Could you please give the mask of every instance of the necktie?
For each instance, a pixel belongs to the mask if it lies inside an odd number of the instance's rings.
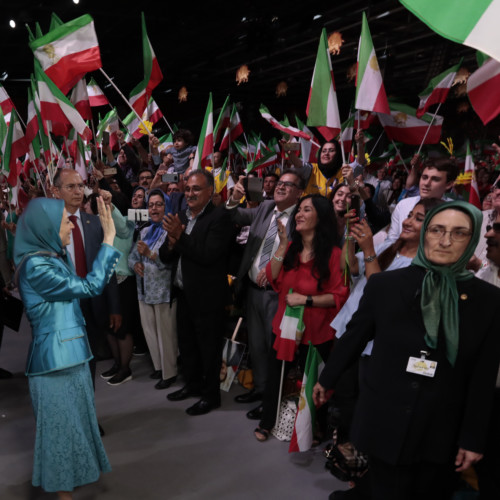
[[[278,228],[277,223],[278,218],[281,217],[282,214],[277,213],[276,216],[271,223],[266,234],[266,236],[259,264],[259,270],[266,266],[270,259],[276,236]]]
[[[74,226],[72,230],[72,234],[74,247],[75,259],[75,264],[76,274],[81,277],[85,277],[87,274],[87,270],[85,252],[81,232],[77,222],[77,217],[73,215],[68,217]]]
[[[377,204],[381,181],[378,181],[374,194],[373,198],[373,202]]]

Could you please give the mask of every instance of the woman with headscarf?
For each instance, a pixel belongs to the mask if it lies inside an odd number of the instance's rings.
[[[149,194],[147,204],[151,224],[140,231],[140,239],[135,243],[128,260],[129,267],[136,273],[141,322],[154,367],[151,378],[159,379],[155,386],[156,389],[166,389],[175,382],[177,374],[177,340],[176,315],[176,303],[171,296],[171,269],[159,259],[158,252],[167,237],[167,233],[162,226],[163,216],[170,212],[170,199],[159,189],[153,189]]]
[[[358,309],[332,353],[313,391],[315,403],[325,403],[325,390],[334,388],[342,372],[357,360],[368,341],[374,340],[371,357],[360,377],[360,393],[351,430],[351,438],[356,448],[368,454],[370,461],[371,499],[378,500],[429,498],[443,500],[451,497],[456,474],[478,461],[484,448],[494,388],[500,357],[500,338],[498,334],[500,290],[474,277],[465,267],[479,240],[482,217],[481,212],[469,203],[456,201],[438,206],[426,214],[417,254],[410,267],[372,275],[368,281]]]
[[[32,327],[33,338],[29,351],[26,369],[36,422],[36,435],[32,484],[50,492],[57,492],[60,499],[71,499],[74,487],[97,481],[101,472],[109,471],[110,467],[100,436],[94,405],[94,393],[88,363],[92,357],[78,300],[100,295],[112,275],[121,253],[112,247],[115,230],[109,209],[99,199],[99,212],[104,234],[103,242],[92,268],[85,278],[77,276],[70,258],[66,255],[65,246],[69,243],[73,225],[69,219],[62,200],[38,198],[31,201],[18,223],[14,251],[17,281],[28,319]]]

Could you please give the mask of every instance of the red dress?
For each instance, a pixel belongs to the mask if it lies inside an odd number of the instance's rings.
[[[271,268],[271,262],[266,267],[266,277],[273,288],[279,295],[278,310],[273,320],[272,327],[276,338],[273,348],[279,352],[280,332],[280,326],[286,307],[285,298],[290,289],[299,294],[312,296],[326,294],[333,294],[335,303],[334,307],[304,307],[303,320],[305,327],[301,343],[306,344],[311,341],[313,345],[321,344],[333,339],[335,333],[330,324],[349,296],[349,288],[344,285],[344,279],[340,267],[341,251],[339,247],[334,247],[329,261],[330,277],[322,286],[322,290],[318,291],[317,284],[317,279],[312,276],[313,259],[305,263],[301,262],[296,268],[286,271],[282,267],[276,280],[272,281]]]

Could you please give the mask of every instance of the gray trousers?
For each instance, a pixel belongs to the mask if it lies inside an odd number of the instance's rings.
[[[266,385],[268,360],[269,353],[272,346],[272,322],[278,307],[278,294],[272,290],[258,289],[249,285],[247,294],[246,307],[249,347],[255,392],[263,393]]]

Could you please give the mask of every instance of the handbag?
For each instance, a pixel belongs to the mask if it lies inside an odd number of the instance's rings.
[[[293,433],[297,412],[298,398],[292,397],[294,398],[285,398],[281,401],[278,421],[274,428],[271,430],[271,434],[281,441],[291,441]]]
[[[5,326],[17,332],[19,331],[20,325],[22,318],[24,310],[23,302],[18,298],[12,295],[5,295],[7,294],[1,296],[0,301],[0,309],[4,326]]]

